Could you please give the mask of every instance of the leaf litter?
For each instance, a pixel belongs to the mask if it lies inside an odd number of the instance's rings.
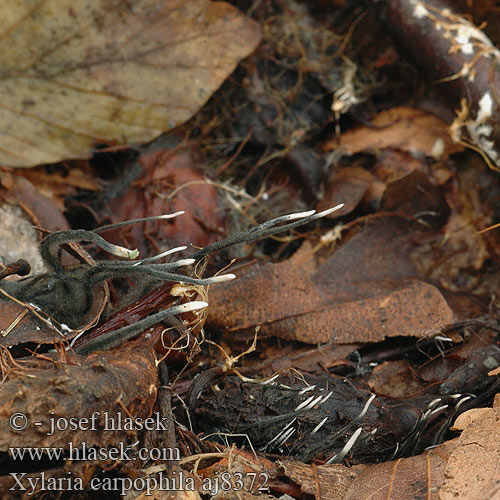
[[[448,129],[454,109],[439,103],[431,83],[409,72],[405,56],[371,10],[360,16],[349,2],[337,2],[323,13],[313,3],[275,1],[239,6],[260,23],[263,41],[193,118],[148,146],[114,153],[117,144],[147,141],[171,126],[149,128],[148,138],[99,136],[105,148],[91,160],[37,168],[30,177],[2,171],[3,199],[21,207],[40,230],[41,248],[50,271],[13,282],[3,280],[1,356],[3,427],[0,434],[5,465],[0,480],[3,498],[16,498],[11,471],[30,470],[29,478],[68,478],[68,470],[88,487],[92,479],[130,479],[128,498],[144,498],[146,482],[165,474],[172,479],[183,473],[195,483],[197,492],[153,490],[156,498],[199,498],[199,493],[218,498],[333,498],[472,498],[497,496],[498,455],[495,444],[499,357],[497,230],[498,179],[479,156],[452,143]],[[202,69],[208,81],[176,123],[187,121],[219,86],[240,59],[254,50],[259,36],[259,25],[223,2],[170,4],[177,17],[174,34],[192,31],[194,8],[214,15],[208,43],[230,48],[224,72],[216,64]],[[182,460],[90,458],[83,461],[17,461],[8,458],[8,447],[44,446],[68,449],[84,441],[94,450],[111,450],[124,442],[135,448],[180,449]],[[15,410],[42,421],[51,410],[62,419],[100,414],[96,433],[65,431],[48,437],[44,428],[15,433],[6,421]],[[117,83],[105,96],[132,89],[140,74],[122,80],[127,68],[150,61],[148,55],[130,59],[127,50],[119,61],[70,69],[65,77],[88,74]],[[70,149],[50,130],[42,143],[60,156],[42,157],[23,147],[23,166],[90,155],[97,142],[74,140]],[[140,418],[158,414],[168,422],[167,429],[110,433],[103,429],[102,414],[107,411]],[[325,217],[280,234],[277,221],[252,229],[258,223],[314,206],[320,211],[343,202],[345,206]],[[144,1],[124,6],[123,22],[137,26],[156,11],[143,11]],[[160,22],[129,44],[131,50],[147,39],[162,51]],[[54,104],[53,118],[81,118],[66,103]],[[57,50],[39,59],[34,46],[31,73],[62,52]],[[205,489],[225,472],[231,477],[226,491]],[[134,256],[137,247],[143,262],[109,260],[111,254]],[[67,28],[64,19],[81,11],[61,11],[57,36]],[[156,118],[162,107],[146,98],[144,104]],[[150,217],[184,210],[185,216],[161,220]],[[90,43],[92,64],[102,39],[98,35]],[[2,276],[15,273],[17,264],[6,262]],[[53,83],[55,69],[46,66],[45,83]],[[126,219],[144,219],[134,225],[112,226]],[[166,89],[183,89],[173,75]],[[100,127],[99,112],[85,122]],[[113,23],[103,16],[102,37]],[[7,24],[21,14],[11,6]],[[66,482],[67,499],[79,494]],[[428,92],[425,100],[416,90],[415,81]],[[248,481],[254,472],[267,487]],[[71,227],[80,233],[49,233]],[[74,106],[95,110],[83,100]],[[136,105],[128,93],[125,108]],[[272,237],[254,242],[256,233]],[[203,60],[213,61],[207,48]],[[105,234],[98,227],[112,225]]]

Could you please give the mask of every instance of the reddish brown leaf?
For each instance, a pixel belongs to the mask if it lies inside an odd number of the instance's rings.
[[[119,231],[119,236],[114,232],[108,234],[107,239],[122,244],[132,244],[133,248],[138,248],[142,257],[177,246],[190,244],[204,246],[220,238],[220,234],[223,230],[223,221],[217,197],[217,189],[206,181],[201,171],[195,168],[197,162],[193,155],[187,152],[167,151],[156,151],[145,156],[140,160],[144,167],[142,175],[133,184],[124,195],[112,201],[107,206],[114,222],[186,210],[185,215],[167,222],[136,224]]]
[[[310,343],[334,341],[338,343],[375,342],[391,336],[419,336],[451,322],[453,316],[451,310],[438,290],[432,285],[411,279],[416,274],[410,261],[412,227],[395,217],[377,220],[346,241],[314,275],[288,261],[256,267],[236,281],[224,284],[211,290],[207,323],[219,329],[237,330],[261,325],[263,333]]]

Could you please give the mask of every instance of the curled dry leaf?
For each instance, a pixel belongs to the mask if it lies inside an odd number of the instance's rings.
[[[341,135],[339,144],[335,141],[324,145],[324,149],[329,150],[338,148],[348,154],[354,154],[364,151],[391,149],[404,151],[415,154],[421,154],[438,159],[445,159],[451,154],[456,153],[462,150],[462,146],[453,143],[449,134],[446,123],[430,113],[417,109],[405,107],[398,107],[379,113],[373,120],[373,124],[376,128],[364,126],[351,131],[348,131]]]
[[[450,456],[446,469],[446,480],[439,492],[439,500],[449,500],[459,498],[465,500],[474,500],[479,498],[498,499],[500,494],[500,395],[497,395],[492,408],[480,408],[469,410],[458,417],[454,425],[454,429],[463,431],[458,440],[458,444]]]
[[[254,49],[260,38],[259,25],[226,3],[201,0],[159,2],[155,0],[134,0],[127,2],[112,0],[51,0],[43,2],[19,2],[15,0],[5,0],[0,5],[0,99],[2,111],[0,122],[0,164],[11,166],[31,166],[69,158],[90,157],[95,143],[140,143],[149,141],[165,131],[189,119],[220,85],[240,60]]]

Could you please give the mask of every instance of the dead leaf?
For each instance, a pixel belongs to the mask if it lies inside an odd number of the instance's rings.
[[[446,469],[446,479],[439,491],[439,500],[449,500],[459,498],[463,500],[475,500],[481,498],[494,500],[500,498],[500,395],[497,394],[492,408],[481,408],[469,410],[457,418],[453,428],[463,431],[454,450],[451,454]]]
[[[155,0],[135,0],[128,2],[113,0],[51,0],[39,3],[5,0],[0,5],[0,63],[1,71],[0,98],[2,113],[0,124],[0,164],[8,166],[30,166],[72,158],[90,157],[95,143],[140,143],[149,141],[190,118],[231,73],[240,59],[252,52],[260,38],[259,26],[227,3],[202,0],[159,2]]]
[[[353,235],[313,274],[289,261],[261,266],[256,266],[233,282],[224,283],[210,290],[207,325],[224,330],[236,330],[252,328],[260,324],[262,333],[313,344],[333,341],[337,343],[376,342],[392,336],[418,336],[452,322],[453,314],[440,292],[432,285],[414,279],[417,275],[409,259],[414,228],[405,221],[396,217],[387,217],[376,220]]]
[[[430,226],[437,228],[441,227],[447,221],[450,211],[445,199],[444,195],[441,189],[432,185],[425,174],[418,170],[414,170],[405,176],[389,183],[384,193],[381,204],[381,210],[407,215],[423,221]]]
[[[341,135],[339,143],[333,141],[324,145],[325,150],[339,149],[348,154],[354,154],[364,151],[375,151],[387,149],[394,149],[416,154],[421,154],[438,159],[445,160],[451,154],[462,151],[463,147],[453,142],[448,132],[448,125],[434,115],[418,109],[403,107],[396,107],[380,113],[374,118],[372,124],[378,128],[368,127],[362,127],[348,131]]]
[[[331,465],[307,465],[303,463],[289,460],[281,460],[278,462],[284,471],[284,475],[300,485],[302,491],[307,494],[311,495],[315,495],[315,499],[330,500],[342,500],[364,466],[347,467],[339,464]]]
[[[318,205],[318,210],[323,210],[332,206],[332,202],[337,203],[344,203],[344,206],[332,216],[337,217],[351,213],[362,200],[373,184],[381,184],[374,175],[363,168],[355,166],[336,170],[327,183],[324,196]]]
[[[217,193],[217,189],[206,181],[201,171],[195,167],[197,161],[194,153],[188,151],[162,150],[141,157],[140,163],[143,167],[141,175],[129,188],[124,195],[117,198],[106,204],[106,209],[111,215],[112,222],[117,222],[168,213],[172,213],[183,210],[185,214],[166,223],[157,222],[136,224],[117,231],[107,232],[107,239],[112,242],[126,246],[130,244],[139,249],[140,255],[144,257],[178,246],[183,246],[190,243],[200,248],[219,239],[224,225],[223,216]]]
[[[438,489],[444,481],[444,476],[447,459],[446,449],[442,446],[433,450],[427,451],[418,456],[372,465],[361,471],[356,480],[351,486],[342,500],[402,500],[424,498],[431,500],[438,500]]]
[[[377,395],[395,397],[408,397],[416,394],[422,390],[423,386],[419,381],[410,363],[405,360],[397,360],[393,361],[387,361],[375,366],[368,380],[368,384]]]
[[[452,322],[453,314],[439,290],[432,285],[417,281],[412,281],[407,284],[391,288],[381,288],[372,283],[370,293],[376,294],[371,297],[362,296],[362,291],[356,298],[352,297],[349,301],[330,304],[324,302],[314,310],[304,314],[296,314],[267,325],[262,325],[262,334],[271,333],[281,338],[310,343],[333,341],[337,343],[366,342],[378,342],[392,336],[420,336]]]

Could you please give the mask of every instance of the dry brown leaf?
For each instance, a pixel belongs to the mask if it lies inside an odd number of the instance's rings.
[[[453,143],[449,134],[447,124],[432,114],[417,109],[405,107],[396,107],[380,113],[373,119],[373,126],[382,128],[362,127],[348,131],[341,135],[339,143],[327,143],[324,149],[339,149],[348,154],[354,154],[363,151],[390,149],[395,149],[412,153],[418,153],[438,159],[445,159],[451,154],[462,151],[463,147],[457,144]]]
[[[453,427],[454,430],[463,430],[456,447],[449,458],[446,470],[446,480],[439,492],[440,500],[458,499],[462,500],[493,499],[499,500],[500,496],[500,395],[497,395],[492,408],[480,408],[469,410],[458,417]]]
[[[303,492],[310,495],[315,495],[315,499],[330,500],[342,500],[360,472],[364,469],[364,466],[357,466],[350,468],[343,465],[325,465],[315,466],[289,460],[280,460],[279,465],[284,469],[284,475],[288,477],[298,484]]]
[[[420,336],[452,322],[453,314],[439,290],[432,285],[417,281],[412,281],[395,289],[384,289],[372,283],[372,292],[375,296],[365,298],[361,295],[348,301],[330,305],[322,303],[318,304],[316,309],[305,314],[297,313],[274,323],[261,326],[262,334],[271,333],[281,338],[310,343],[333,341],[337,343],[366,342],[379,342],[389,337],[400,336]]]
[[[433,500],[438,500],[438,490],[444,479],[444,471],[447,460],[446,446],[442,446],[434,450],[427,451],[420,455],[389,462],[385,462],[367,467],[359,474],[356,480],[349,489],[343,500],[404,500],[422,498]]]
[[[323,210],[328,208],[337,203],[344,203],[344,206],[331,217],[338,217],[346,215],[352,212],[362,200],[373,184],[382,184],[376,180],[375,176],[365,169],[360,167],[352,166],[352,167],[335,170],[334,175],[330,177],[326,186],[325,194],[317,206],[318,210]]]
[[[190,243],[195,246],[202,247],[219,239],[224,226],[223,218],[216,187],[205,180],[203,173],[197,166],[200,161],[192,151],[159,150],[141,157],[140,162],[142,169],[141,175],[129,187],[127,191],[107,204],[106,209],[111,215],[111,221],[116,222],[180,211],[186,212],[183,216],[172,220],[167,224],[155,222],[151,223],[137,224],[116,231],[108,232],[107,239],[114,243],[138,248],[141,256],[145,257],[173,247],[180,246]]]
[[[368,379],[368,384],[373,391],[379,395],[394,397],[409,397],[414,395],[423,389],[423,386],[417,377],[410,363],[405,360],[396,360],[392,361],[387,361],[375,366],[371,374]]]
[[[262,333],[308,343],[335,341],[337,343],[376,342],[392,336],[418,336],[452,322],[453,314],[439,290],[432,285],[414,279],[417,275],[408,257],[413,247],[412,238],[416,233],[413,226],[400,217],[388,217],[375,220],[349,239],[312,275],[303,268],[290,261],[253,268],[234,282],[227,282],[210,290],[210,306],[206,323],[220,330],[241,330],[261,325]]]
[[[95,143],[143,143],[190,118],[234,69],[237,63],[254,49],[260,38],[259,25],[226,3],[203,0],[133,0],[125,3],[120,0],[65,0],[31,1],[5,0],[0,3],[0,106],[2,110],[0,122],[0,164],[8,166],[30,166],[72,158],[90,157]]]

